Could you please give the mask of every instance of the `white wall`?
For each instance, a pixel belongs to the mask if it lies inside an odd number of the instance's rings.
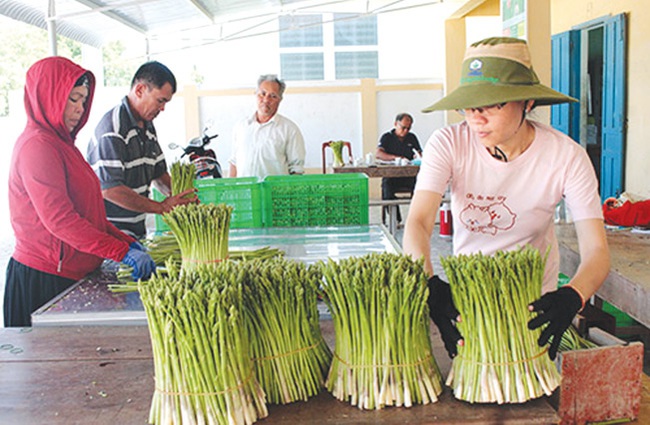
[[[356,92],[327,92],[327,84],[320,84],[323,88],[323,93],[302,93],[286,94],[280,106],[279,112],[295,122],[301,128],[306,144],[306,168],[321,168],[321,143],[331,140],[345,140],[351,142],[354,158],[362,157],[365,153],[362,147],[362,115],[360,94]],[[425,114],[418,111],[432,103],[442,95],[441,91],[405,90],[403,91],[380,91],[377,96],[377,112],[378,122],[377,135],[389,130],[393,127],[395,114],[404,111],[411,113],[415,121],[413,129],[423,145],[434,130],[442,126],[444,117],[441,113]],[[208,126],[220,136],[210,145],[215,150],[223,169],[227,169],[227,162],[231,154],[232,129],[235,122],[252,114],[255,110],[255,99],[252,86],[250,95],[202,97],[200,101],[200,118],[201,128]],[[165,135],[156,123],[162,141]]]
[[[406,112],[412,115],[414,119],[411,131],[418,137],[421,147],[423,148],[429,137],[435,130],[444,126],[444,112],[422,113],[422,109],[432,104],[438,99],[442,97],[442,90],[437,91],[401,91],[379,92],[377,100],[377,119],[378,123],[377,134],[380,135],[392,129],[396,115],[401,112]]]
[[[202,99],[200,109],[200,124],[202,128],[211,123],[212,130],[220,135],[212,144],[225,171],[231,153],[230,144],[232,127],[236,121],[253,112],[255,107],[253,93],[255,82],[260,74],[279,73],[279,36],[275,22],[265,23],[261,20],[226,24],[219,34],[216,29],[199,33],[206,43],[202,48],[182,49],[178,39],[161,39],[152,45],[152,50],[167,49],[169,53],[154,57],[173,69],[179,82],[179,88],[186,84],[195,84],[191,74],[196,71],[204,80],[199,89],[250,88],[252,95]],[[458,2],[443,2],[394,12],[377,14],[380,80],[390,84],[393,80],[410,83],[421,81],[442,81],[444,77],[444,22],[447,17],[458,8]],[[320,167],[320,146],[323,141],[337,139],[352,141],[354,157],[365,155],[362,146],[360,99],[355,93],[309,95],[286,95],[280,107],[280,113],[295,121],[303,131],[307,146],[306,167],[311,168]],[[381,135],[392,128],[395,115],[400,112],[410,112],[415,118],[413,130],[423,145],[433,130],[445,124],[443,113],[421,114],[421,109],[433,103],[443,92],[379,92],[377,103],[377,134]],[[169,142],[184,143],[184,134],[179,128],[181,122],[174,123],[170,118],[156,124],[163,149]],[[268,34],[223,42],[210,42],[223,34],[235,34],[256,23],[261,25],[254,30]],[[493,28],[498,28],[498,20],[478,18],[473,22],[478,32],[493,34]],[[289,82],[288,87],[346,83],[342,82]],[[172,102],[167,109],[182,108],[181,101]],[[168,157],[175,157],[175,152],[169,152]],[[166,111],[163,116],[171,115]]]
[[[472,16],[466,18],[466,38],[468,46],[475,42],[476,42],[488,37],[502,36],[502,22],[500,16]]]
[[[259,75],[272,73],[279,74],[278,35],[274,33],[269,35],[227,42],[211,43],[204,47],[174,51],[163,55],[158,55],[154,58],[164,63],[175,73],[180,88],[184,85],[197,83],[191,78],[194,70],[204,78],[202,87],[206,88],[243,87],[254,85]]]
[[[441,2],[437,4],[378,15],[380,79],[403,79],[407,78],[422,79],[443,79],[445,70],[444,53],[445,44],[444,39],[445,21],[449,14],[457,9],[459,5]]]

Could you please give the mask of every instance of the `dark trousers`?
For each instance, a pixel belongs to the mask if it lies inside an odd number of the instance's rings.
[[[31,327],[31,314],[43,305],[75,283],[74,279],[69,279],[43,272],[24,265],[11,258],[7,267],[6,282],[4,298],[4,327]]]
[[[415,177],[402,177],[398,178],[382,178],[382,199],[389,200],[397,199],[396,193],[403,192],[409,192],[412,194],[415,185],[416,179]],[[388,209],[387,207],[383,207],[382,212],[382,223],[386,223],[385,217]],[[399,224],[402,220],[401,214],[399,206],[397,206],[397,221]]]

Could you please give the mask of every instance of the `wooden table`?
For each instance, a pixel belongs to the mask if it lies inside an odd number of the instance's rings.
[[[81,424],[106,425],[146,423],[154,387],[152,357],[147,326],[84,327],[53,327],[21,329],[17,328],[0,328],[0,422],[8,424]],[[456,400],[446,387],[437,403],[406,408],[388,408],[378,411],[364,411],[336,399],[324,390],[320,394],[306,402],[269,406],[269,416],[258,423],[262,424],[391,424],[528,424],[543,424],[556,423],[559,418],[546,397],[516,405],[472,404]],[[435,356],[445,377],[451,364],[436,333],[433,337]],[[321,320],[321,328],[328,344],[333,346],[334,336],[331,320]]]
[[[597,292],[598,296],[628,314],[646,327],[650,327],[650,235],[638,234],[633,233],[629,230],[607,230],[607,237],[611,259],[611,270],[603,285]],[[559,224],[556,228],[560,251],[560,271],[569,276],[574,275],[580,262],[578,244],[574,224]]]
[[[404,177],[414,177],[418,174],[420,167],[415,165],[407,165],[403,166],[393,165],[381,165],[376,165],[355,166],[347,165],[340,167],[333,167],[332,169],[334,173],[364,173],[371,178],[387,177],[391,178]]]

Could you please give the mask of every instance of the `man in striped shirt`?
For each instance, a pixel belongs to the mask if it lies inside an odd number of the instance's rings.
[[[176,80],[171,71],[164,65],[153,60],[142,65],[133,77],[129,94],[123,98],[122,102],[104,115],[97,126],[93,137],[88,147],[87,159],[99,178],[105,202],[108,220],[121,230],[137,238],[141,238],[146,235],[145,219],[147,213],[161,214],[170,211],[174,206],[197,201],[196,197],[188,199],[182,197],[192,190],[171,197],[171,180],[163,153],[158,141],[156,131],[152,121],[165,107],[176,91]],[[161,193],[167,196],[162,202],[157,202],[149,198],[149,192],[152,182]]]

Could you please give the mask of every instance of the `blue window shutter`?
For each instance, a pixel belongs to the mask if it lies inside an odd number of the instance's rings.
[[[576,98],[580,96],[579,78],[580,72],[580,33],[577,29],[552,36],[551,40],[552,54],[552,88],[560,92]],[[578,103],[565,103],[551,106],[551,125],[556,129],[568,135],[575,140],[579,140],[579,127],[580,112]]]
[[[616,197],[623,191],[624,154],[625,136],[626,68],[626,23],[624,14],[620,14],[606,21],[604,36],[603,93],[602,118],[602,151],[601,174],[601,198]]]

